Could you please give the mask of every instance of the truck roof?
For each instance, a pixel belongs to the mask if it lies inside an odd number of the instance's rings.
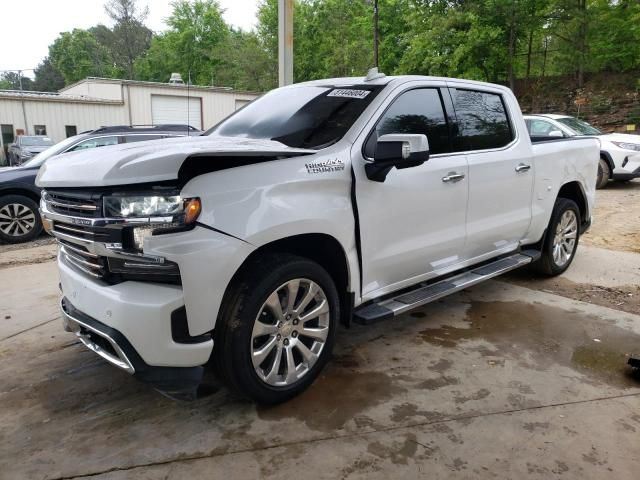
[[[509,89],[502,85],[485,82],[447,77],[421,76],[419,75],[408,75],[390,76],[382,75],[369,81],[366,77],[344,77],[321,79],[298,83],[289,86],[294,87],[297,85],[320,86],[337,86],[360,85],[364,84],[371,85],[387,85],[393,83],[399,84],[414,80],[436,81],[463,82],[479,86],[484,86],[499,87],[505,89]]]

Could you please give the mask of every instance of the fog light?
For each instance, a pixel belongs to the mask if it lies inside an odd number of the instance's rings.
[[[53,221],[43,216],[41,216],[41,220],[42,222],[43,228],[47,234],[52,235],[53,235]]]
[[[155,227],[151,225],[146,225],[142,226],[138,226],[133,229],[133,242],[136,249],[142,251],[143,249],[144,239],[149,236],[151,236]]]
[[[179,223],[155,223],[153,224],[146,224],[133,228],[133,240],[134,246],[138,251],[143,251],[144,241],[145,237],[151,236],[155,233],[163,233],[163,230],[170,230],[178,228],[183,225]]]

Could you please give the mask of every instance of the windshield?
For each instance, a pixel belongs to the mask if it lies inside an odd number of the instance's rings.
[[[319,86],[300,86],[272,91],[252,102],[205,133],[205,135],[214,134],[224,136],[273,140],[295,148],[321,149],[339,141],[346,133],[383,87],[368,85],[356,85],[347,87]]]
[[[61,153],[65,150],[72,144],[78,141],[78,136],[74,136],[66,139],[52,146],[41,152],[28,161],[23,163],[22,166],[29,167],[36,167],[41,165],[49,158],[56,155]]]
[[[21,136],[21,145],[28,146],[47,146],[54,145],[50,138],[42,136]]]
[[[586,122],[573,117],[565,117],[557,119],[558,122],[568,127],[577,135],[600,135],[603,133],[597,129]]]

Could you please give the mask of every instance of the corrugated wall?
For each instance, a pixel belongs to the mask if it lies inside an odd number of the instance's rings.
[[[28,129],[25,123],[21,102],[17,100],[0,99],[0,124],[8,124],[13,125],[14,130],[23,129],[30,134],[34,134],[34,125],[45,125],[49,137],[56,143],[66,138],[65,125],[75,125],[78,133],[105,125],[116,125],[128,123],[125,106],[94,103],[78,103],[54,101],[50,102],[39,100],[24,100]]]
[[[192,89],[189,96],[193,98],[200,98],[202,103],[202,128],[207,129],[232,113],[236,110],[236,100],[250,101],[257,96],[252,94],[237,92],[212,91]],[[187,94],[186,88],[169,88],[124,84],[124,98],[127,99],[127,89],[130,93],[131,103],[131,119],[133,124],[152,124],[151,95],[159,95],[178,96],[185,97],[185,106]]]
[[[45,125],[49,137],[56,142],[66,139],[65,126],[70,125],[76,126],[77,133],[106,125],[152,124],[152,114],[151,99],[152,95],[188,96],[186,87],[144,85],[96,82],[87,81],[71,88],[63,93],[97,96],[101,94],[111,100],[123,98],[122,104],[92,102],[35,100],[26,98],[24,102],[27,121],[25,126],[21,100],[13,98],[0,98],[0,124],[13,125],[13,129],[23,129],[30,134],[34,134],[34,125]],[[207,129],[232,113],[246,102],[256,98],[255,94],[231,91],[219,91],[195,88],[190,90],[190,97],[202,99],[202,127]]]

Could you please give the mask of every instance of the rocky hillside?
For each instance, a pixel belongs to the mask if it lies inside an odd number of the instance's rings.
[[[631,133],[640,133],[640,72],[628,73],[611,73],[603,72],[587,76],[584,88],[575,89],[575,80],[572,76],[524,80],[517,81],[515,91],[524,113],[562,113],[577,116],[606,131],[627,131],[627,125],[635,125],[636,131]]]

